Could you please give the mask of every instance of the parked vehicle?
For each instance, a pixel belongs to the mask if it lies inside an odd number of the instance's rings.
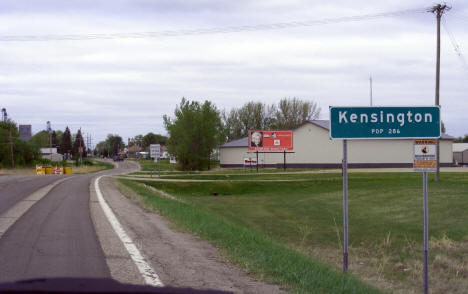
[[[124,160],[122,156],[116,155],[113,157],[113,161],[117,162],[118,161],[123,161]]]

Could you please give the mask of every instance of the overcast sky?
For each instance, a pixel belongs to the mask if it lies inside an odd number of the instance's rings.
[[[53,128],[62,130],[68,125],[74,133],[81,127],[83,132],[92,135],[94,144],[105,138],[108,133],[119,133],[124,139],[149,132],[164,133],[163,114],[171,115],[182,97],[202,101],[206,99],[213,101],[220,110],[238,107],[251,100],[276,104],[282,97],[296,97],[317,102],[322,109],[321,119],[327,119],[329,105],[369,105],[369,74],[373,79],[374,105],[430,105],[434,103],[436,40],[436,21],[433,13],[412,13],[403,16],[275,30],[248,31],[232,33],[134,39],[130,38],[66,41],[0,42],[0,107],[5,107],[13,120],[20,124],[32,124],[34,133],[44,129],[49,119]],[[316,20],[430,7],[436,2],[423,0],[403,1],[375,1],[245,0],[66,0],[1,0],[0,5],[0,37],[50,35],[153,32]],[[442,118],[450,135],[458,136],[468,133],[468,69],[454,50],[446,31],[442,28],[441,91]],[[444,17],[447,27],[455,38],[466,59],[468,55],[468,3],[464,0],[448,1],[453,8]]]

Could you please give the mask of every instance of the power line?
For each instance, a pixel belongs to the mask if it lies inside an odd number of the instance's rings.
[[[67,34],[61,35],[57,34],[41,35],[0,35],[0,42],[14,42],[37,41],[65,41],[92,40],[103,39],[108,40],[130,38],[134,39],[172,37],[198,35],[221,34],[242,32],[283,29],[301,27],[306,27],[330,24],[354,22],[370,20],[387,17],[395,17],[426,12],[428,8],[419,8],[417,9],[412,9],[389,12],[332,18],[316,20],[285,22],[265,24],[238,26],[224,27],[217,27],[201,29],[170,30],[162,31],[150,32],[95,34]]]
[[[454,36],[448,28],[448,26],[445,20],[442,21],[442,22],[444,29],[448,35],[452,45],[464,68],[467,70],[467,74],[468,72],[468,64],[459,45],[458,44]]]

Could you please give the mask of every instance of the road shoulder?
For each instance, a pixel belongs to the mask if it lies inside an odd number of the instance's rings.
[[[127,233],[136,244],[139,249],[158,274],[165,285],[179,287],[191,287],[201,289],[212,289],[228,291],[239,293],[281,293],[280,287],[256,280],[248,276],[241,270],[233,265],[220,262],[219,251],[207,242],[197,239],[194,235],[173,231],[169,222],[156,213],[147,210],[138,203],[139,196],[123,188],[124,195],[116,186],[111,178],[103,178],[100,187],[106,200],[118,218]],[[103,249],[107,257],[105,247],[112,246],[116,241],[104,240]]]
[[[99,203],[94,184],[96,179],[92,179],[90,187],[90,196],[89,205],[91,216],[95,229],[95,230],[104,253],[109,270],[113,279],[123,283],[138,284],[144,284],[144,281],[128,252],[113,229],[109,221],[105,215]]]

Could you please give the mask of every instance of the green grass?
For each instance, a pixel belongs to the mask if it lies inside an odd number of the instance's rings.
[[[283,244],[255,229],[241,224],[233,219],[227,218],[210,209],[204,209],[196,205],[182,203],[157,196],[152,192],[131,180],[120,179],[119,181],[133,189],[145,198],[145,203],[183,228],[211,242],[217,247],[221,248],[227,257],[228,261],[241,266],[248,272],[259,276],[263,276],[271,281],[289,285],[293,292],[306,293],[380,293],[376,290],[360,282],[351,275],[344,275],[294,250],[286,248]],[[211,190],[207,187],[191,187],[197,191],[201,188],[203,196]],[[186,193],[192,189],[185,189]]]
[[[243,180],[247,181],[258,180],[276,180],[280,181],[289,180],[309,180],[314,177],[320,177],[320,174],[316,174],[312,175],[305,173],[292,173],[288,174],[276,173],[258,174],[254,173],[240,174],[222,174],[202,173],[200,174],[167,174],[163,176],[163,178],[174,179],[184,179],[207,180]],[[335,172],[335,176],[341,178],[341,174]]]
[[[93,161],[95,167],[96,166],[102,167],[102,170],[106,170],[113,169],[114,167],[114,165],[112,163],[100,161]]]
[[[203,176],[195,174],[175,176],[183,178],[222,179],[214,182],[164,182],[142,181],[147,184],[183,199],[192,209],[202,211],[238,227],[251,230],[261,236],[270,238],[285,247],[290,248],[339,267],[341,261],[339,256],[342,227],[342,179],[340,174],[322,174],[256,175],[251,177],[228,175]],[[384,289],[395,289],[391,287],[381,286],[381,278],[401,286],[403,293],[420,290],[420,271],[422,240],[422,173],[350,173],[349,178],[349,229],[350,255],[352,259],[351,268],[359,272],[361,278],[373,279],[373,284]],[[463,282],[468,274],[468,246],[468,213],[468,173],[441,173],[441,182],[434,182],[431,174],[429,182],[429,235],[434,245],[445,238],[456,245],[445,248],[436,246],[430,253],[431,283],[435,292],[462,293],[466,288]],[[234,181],[241,178],[256,179],[291,179],[288,182]],[[330,256],[318,256],[324,249]],[[148,195],[148,199],[157,197]]]
[[[253,175],[257,174],[256,169],[245,168],[229,169],[219,169],[215,167],[208,171],[202,171],[204,172],[196,171],[179,171],[175,170],[175,164],[173,165],[174,169],[167,169],[161,170],[167,172],[166,174],[171,175],[177,174],[182,175],[219,175],[223,176],[232,175]],[[302,169],[298,168],[292,169],[288,169],[285,171],[282,169],[276,169],[266,168],[264,169],[259,169],[258,173],[263,174],[271,174],[297,172],[307,172],[319,170],[324,170],[322,169]],[[146,168],[141,170],[143,171],[132,173],[138,175],[142,175],[149,174],[149,168],[145,167]],[[150,165],[148,163],[143,162],[143,165]]]
[[[337,244],[335,221],[340,226],[342,215],[342,180],[340,174],[312,174],[310,175],[283,175],[282,179],[301,179],[301,181],[283,182],[202,182],[195,183],[171,182],[145,182],[150,185],[186,200],[190,200],[193,204],[222,214],[233,221],[241,222],[288,242],[295,242],[299,240],[298,224],[306,224],[312,226],[314,230],[307,239],[307,244]],[[349,205],[350,239],[351,245],[365,243],[379,243],[390,232],[395,245],[403,245],[409,240],[421,241],[422,199],[422,176],[418,173],[382,173],[376,174],[356,173],[349,175]],[[429,181],[429,204],[431,224],[431,236],[438,237],[445,233],[449,238],[460,241],[468,236],[467,218],[465,212],[468,205],[468,176],[463,173],[443,174],[444,180],[438,183]],[[220,197],[213,197],[212,193],[219,193]],[[273,179],[267,175],[262,179]]]
[[[143,171],[147,171],[148,172],[152,170],[154,173],[154,171],[158,172],[158,163],[154,162],[154,160],[142,159],[134,160],[136,159],[129,159],[136,162],[141,166],[141,170]],[[171,164],[169,163],[169,159],[161,159],[160,162],[160,167],[161,171],[174,171],[176,168],[176,164]]]

